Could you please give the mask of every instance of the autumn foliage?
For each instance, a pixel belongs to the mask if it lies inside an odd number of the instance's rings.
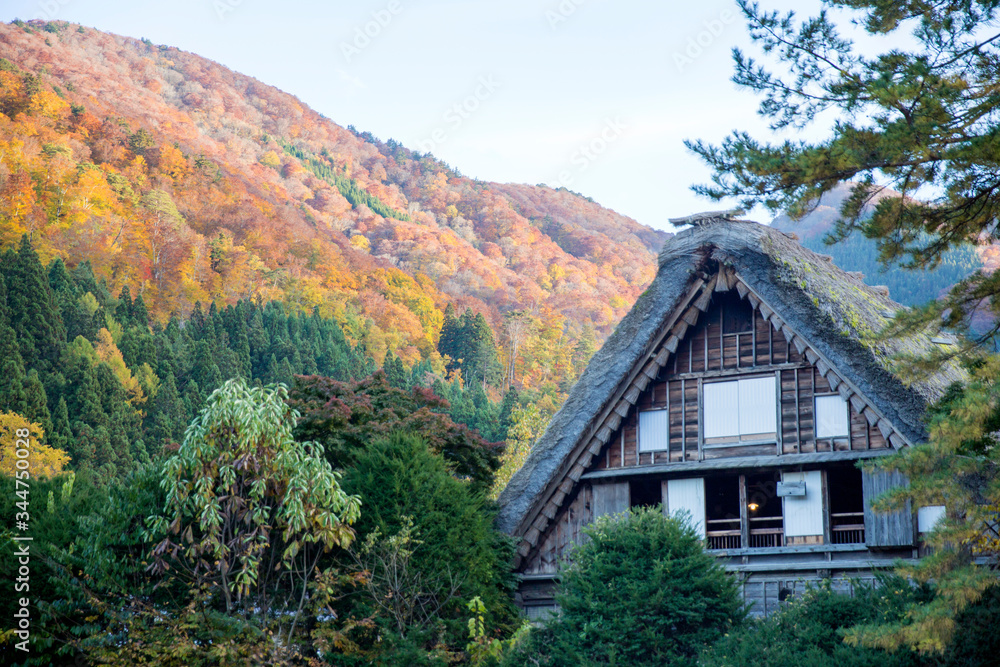
[[[173,311],[185,318],[196,302],[232,304],[241,299],[279,300],[292,308],[336,318],[353,344],[361,344],[378,362],[391,349],[409,366],[423,359],[442,366],[435,347],[446,305],[482,314],[498,336],[498,350],[509,382],[522,387],[554,387],[576,376],[572,357],[580,340],[604,338],[655,273],[654,256],[665,236],[570,192],[543,187],[489,184],[466,178],[431,156],[336,125],[287,94],[190,53],[59,22],[0,24],[0,245],[11,246],[26,233],[45,264],[58,256],[71,268],[86,259],[114,295],[124,286],[143,298],[154,319],[163,322]],[[534,322],[530,339],[513,344],[503,333],[504,315],[521,311]]]

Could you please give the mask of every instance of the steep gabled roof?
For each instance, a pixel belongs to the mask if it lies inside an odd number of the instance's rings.
[[[499,527],[508,533],[525,536],[531,544],[547,523],[554,505],[559,506],[571,487],[563,477],[577,478],[617,425],[640,391],[662,366],[700,310],[706,309],[713,290],[736,288],[823,373],[837,390],[897,447],[921,441],[926,436],[921,419],[927,405],[940,397],[949,384],[962,378],[962,371],[952,363],[930,378],[906,387],[891,371],[891,358],[898,353],[921,353],[934,344],[925,336],[877,342],[874,337],[900,307],[883,289],[868,287],[858,276],[839,269],[828,258],[802,247],[791,236],[757,223],[702,215],[689,228],[667,241],[660,254],[658,275],[591,361],[518,472],[500,495]],[[524,543],[520,555],[528,553]]]

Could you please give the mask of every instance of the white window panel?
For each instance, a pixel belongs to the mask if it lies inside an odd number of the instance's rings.
[[[776,432],[776,413],[775,376],[758,378],[742,379],[738,381],[739,405],[739,433],[744,436],[755,434],[768,434]]]
[[[691,478],[687,479],[672,479],[667,481],[667,510],[671,516],[681,511],[686,511],[690,516],[690,521],[701,537],[705,538],[705,524],[706,510],[704,478]]]
[[[804,472],[782,472],[782,482],[804,482],[806,492],[804,496],[791,496],[783,498],[784,531],[786,536],[791,537],[823,535],[823,515],[822,484],[820,471],[808,471]]]
[[[706,439],[713,438],[738,436],[740,432],[739,425],[739,382],[715,382],[703,384],[703,415],[704,421],[703,434]]]
[[[816,438],[845,437],[849,436],[850,422],[847,402],[839,395],[817,396],[815,400],[815,410]]]
[[[936,506],[926,506],[918,508],[917,516],[918,528],[918,533],[925,533],[930,532],[939,521],[944,518],[946,511],[946,507],[941,505]]]
[[[639,411],[639,452],[663,451],[668,449],[668,425],[667,410]]]

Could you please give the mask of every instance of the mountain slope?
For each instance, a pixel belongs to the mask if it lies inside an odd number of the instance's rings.
[[[849,196],[850,184],[840,184],[822,197],[816,209],[797,222],[782,214],[770,222],[772,226],[782,231],[795,233],[803,245],[812,250],[832,256],[837,265],[848,271],[859,271],[864,274],[864,281],[869,284],[887,286],[893,299],[905,305],[918,305],[937,298],[957,282],[982,268],[990,270],[991,258],[997,249],[987,246],[976,248],[970,246],[951,250],[945,254],[939,267],[930,271],[910,271],[897,267],[885,269],[880,265],[875,242],[856,233],[834,245],[825,245],[824,238],[839,218],[840,205]],[[895,191],[886,191],[877,196],[873,204],[882,198],[900,196]]]
[[[196,301],[231,303],[243,297],[277,300],[336,317],[351,338],[379,360],[391,348],[409,363],[433,357],[446,303],[482,312],[501,335],[506,312],[529,310],[535,344],[521,346],[518,378],[531,384],[574,375],[569,360],[580,341],[605,337],[655,274],[655,253],[667,236],[578,196],[541,187],[484,183],[466,178],[434,158],[337,125],[285,93],[191,53],[60,22],[0,25],[0,220],[0,244],[8,246],[28,232],[44,260],[60,256],[71,266],[88,259],[114,294],[124,285],[143,297],[156,317],[189,312]]]

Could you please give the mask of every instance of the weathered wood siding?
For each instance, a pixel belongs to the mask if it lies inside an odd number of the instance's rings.
[[[877,513],[872,510],[872,503],[879,495],[891,489],[907,485],[908,481],[905,476],[897,471],[869,473],[863,470],[862,481],[864,504],[864,516],[866,543],[869,547],[892,547],[913,545],[915,540],[914,517],[910,501],[906,501],[905,507],[899,510],[887,513]]]
[[[692,326],[656,380],[644,390],[590,469],[610,469],[738,456],[853,451],[885,448],[889,446],[879,429],[873,425],[853,406],[849,405],[850,432],[847,437],[815,438],[815,396],[837,394],[823,374],[745,301],[740,301],[734,291],[718,297],[696,325]],[[706,381],[734,379],[746,375],[760,376],[774,374],[778,388],[778,426],[774,444],[701,447],[700,408],[701,385]],[[638,411],[666,409],[668,417],[668,448],[662,451],[640,452],[638,446]],[[740,333],[726,333],[739,328],[744,321],[748,327]]]
[[[579,542],[581,535],[581,528],[593,520],[593,502],[594,498],[591,485],[584,483],[579,485],[576,497],[570,502],[566,504],[550,525],[539,547],[528,560],[522,572],[526,574],[555,574],[568,548]]]
[[[629,509],[630,501],[629,483],[612,482],[610,483],[597,483],[592,486],[593,502],[593,518],[621,513]]]

